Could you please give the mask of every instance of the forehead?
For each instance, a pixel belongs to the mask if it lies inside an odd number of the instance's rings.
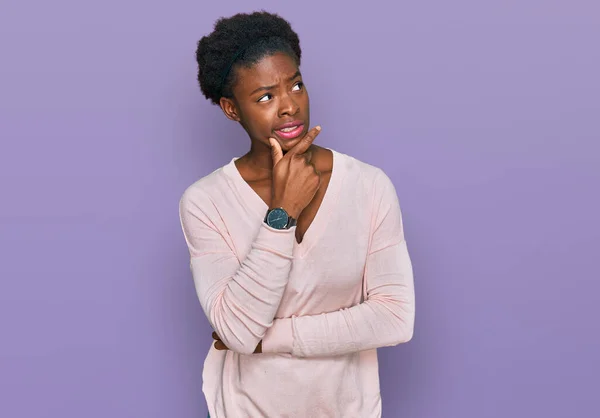
[[[244,90],[253,90],[258,87],[263,86],[275,85],[288,79],[295,74],[298,69],[296,61],[288,55],[283,53],[278,53],[263,58],[249,68],[241,67],[237,69],[238,87]]]

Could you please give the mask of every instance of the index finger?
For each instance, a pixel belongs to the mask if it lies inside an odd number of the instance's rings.
[[[293,147],[287,154],[301,154],[305,152],[313,142],[314,140],[321,130],[321,126],[317,126],[309,131],[300,142]]]

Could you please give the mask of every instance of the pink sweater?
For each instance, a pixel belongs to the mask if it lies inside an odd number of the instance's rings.
[[[382,170],[332,149],[334,157],[331,179],[318,213],[299,244],[295,240],[295,226],[288,230],[276,230],[262,222],[268,207],[241,176],[234,163],[238,157],[189,186],[180,200],[180,220],[190,254],[190,267],[200,303],[211,325],[230,350],[220,351],[211,345],[204,364],[203,387],[211,418],[280,417],[349,417],[369,418],[382,416],[376,347],[390,346],[409,341],[413,334],[415,303],[412,268],[403,231],[401,211],[393,183]],[[261,339],[264,353],[252,354]]]

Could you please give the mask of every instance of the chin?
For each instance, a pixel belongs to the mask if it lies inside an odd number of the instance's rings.
[[[283,151],[285,152],[291,150],[294,146],[298,144],[303,137],[302,133],[300,136],[291,140],[280,140],[279,142]]]

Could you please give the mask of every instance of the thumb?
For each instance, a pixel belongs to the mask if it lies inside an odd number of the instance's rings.
[[[274,167],[283,157],[283,153],[279,144],[274,138],[269,138],[269,141],[271,145],[271,151]]]

